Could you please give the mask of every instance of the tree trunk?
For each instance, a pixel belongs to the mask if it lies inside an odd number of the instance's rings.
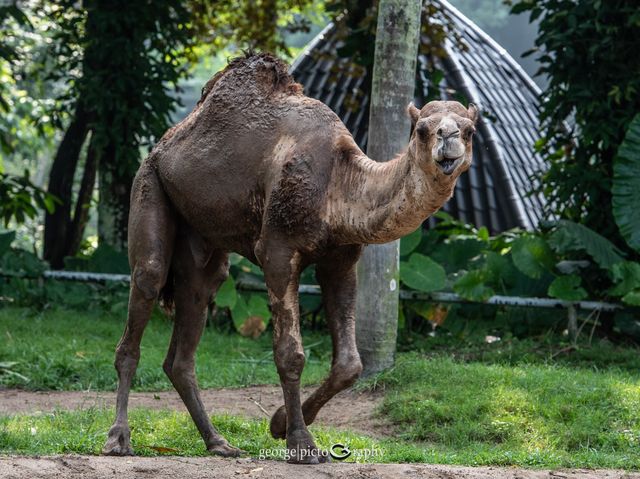
[[[367,153],[369,157],[379,161],[388,160],[407,146],[410,130],[410,121],[406,112],[407,105],[413,99],[421,13],[421,0],[381,0],[378,9],[378,18],[372,84]],[[399,299],[399,240],[385,245],[371,245],[366,248],[358,265],[358,291],[356,315],[357,343],[364,368],[363,375],[371,375],[392,366],[395,358]]]
[[[96,149],[93,134],[92,136],[89,145],[85,162],[83,176],[77,198],[74,215],[68,233],[68,248],[66,254],[68,256],[73,256],[77,254],[81,244],[85,228],[89,218],[89,208],[94,189],[97,169],[97,160]]]
[[[67,252],[68,233],[71,221],[72,197],[73,182],[79,158],[88,130],[88,115],[84,107],[82,99],[79,98],[74,116],[59,146],[49,175],[48,192],[60,199],[62,203],[57,205],[53,214],[45,213],[44,249],[43,256],[50,264],[53,269],[61,269],[64,265],[64,258]]]
[[[125,251],[127,246],[127,235],[130,195],[134,173],[118,170],[118,166],[123,164],[117,159],[114,145],[110,143],[99,153],[98,165],[100,200],[98,204],[98,228],[99,244],[108,245],[117,251]]]

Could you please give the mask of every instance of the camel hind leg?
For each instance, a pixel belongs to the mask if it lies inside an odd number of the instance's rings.
[[[129,260],[132,272],[127,321],[123,335],[116,349],[115,367],[118,374],[118,384],[116,402],[116,418],[109,432],[103,453],[109,455],[132,455],[127,409],[130,387],[140,358],[140,341],[151,314],[154,304],[166,282],[173,249],[175,230],[174,218],[167,199],[151,166],[146,162],[141,167],[134,181],[129,222]]]
[[[175,304],[175,315],[174,328],[168,353],[163,366],[164,370],[182,399],[199,431],[209,452],[226,457],[238,457],[243,451],[230,445],[213,426],[205,410],[198,388],[195,372],[195,353],[205,326],[207,304],[227,277],[229,265],[227,253],[216,250],[199,258],[194,254],[193,245],[186,236],[180,236],[177,241],[172,266],[175,282],[174,296]]]

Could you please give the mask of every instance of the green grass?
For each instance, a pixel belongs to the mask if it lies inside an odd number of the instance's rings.
[[[27,454],[51,454],[66,453],[99,454],[107,435],[113,416],[112,410],[92,409],[72,412],[58,411],[43,415],[0,418],[0,451]],[[145,456],[154,456],[164,453],[189,456],[202,456],[207,454],[202,441],[189,416],[185,413],[136,409],[130,413],[130,423],[132,431],[132,444],[137,454]],[[212,417],[215,426],[232,444],[243,449],[253,456],[260,456],[262,450],[272,450],[270,456],[278,459],[285,446],[285,442],[271,438],[267,421],[222,415]],[[384,449],[381,442],[364,436],[333,429],[312,427],[319,446],[326,448],[339,442],[359,450],[375,448]],[[397,456],[390,450],[384,453],[388,462]],[[417,452],[419,448],[411,448]]]
[[[399,438],[412,443],[422,443],[456,462],[468,464],[510,464],[553,467],[609,467],[640,468],[640,375],[620,370],[598,371],[583,368],[540,364],[503,365],[499,364],[463,363],[444,357],[427,358],[417,354],[407,353],[402,355],[393,369],[365,383],[368,387],[385,388],[385,398],[382,412],[399,426]]]
[[[408,462],[470,465],[514,465],[530,467],[579,467],[636,469],[640,468],[637,450],[601,451],[587,448],[570,452],[553,449],[496,447],[482,441],[466,444],[436,444],[425,442],[410,442],[400,438],[379,440],[355,433],[329,428],[310,426],[319,447],[326,449],[337,443],[348,445],[353,454],[346,462],[404,463]],[[72,453],[85,454],[99,454],[107,435],[113,416],[112,410],[92,409],[71,412],[59,411],[40,415],[0,417],[0,452],[37,455]],[[186,413],[137,409],[131,411],[132,445],[139,456],[155,456],[165,454],[187,456],[202,456],[207,454],[195,427]],[[233,444],[245,450],[253,457],[283,459],[284,441],[273,440],[268,433],[268,420],[256,420],[230,416],[214,416],[212,420],[221,433]]]
[[[360,383],[361,388],[383,388],[385,397],[381,413],[397,426],[393,439],[375,440],[358,434],[313,427],[320,446],[327,447],[336,442],[347,443],[351,448],[384,451],[372,459],[377,462],[420,462],[473,465],[514,465],[534,467],[604,467],[640,469],[640,355],[638,349],[599,341],[573,349],[551,337],[528,340],[506,338],[494,344],[451,338],[415,338],[412,343],[405,342],[394,369]],[[0,374],[0,384],[38,389],[114,389],[113,350],[122,330],[125,318],[59,310],[38,313],[22,308],[0,309],[0,361],[18,361],[11,369],[30,378],[27,383],[12,374]],[[111,410],[90,409],[82,411],[0,417],[0,450],[29,454],[74,453],[99,453],[114,414]],[[269,334],[255,341],[235,335],[223,335],[207,327],[198,355],[198,374],[203,387],[228,386],[277,382]],[[205,455],[203,444],[187,414],[164,411],[133,410],[132,414],[133,442],[139,454],[159,454],[152,446],[168,448],[171,454]],[[173,324],[159,316],[152,319],[142,344],[142,359],[135,385],[136,389],[159,390],[171,388],[160,368]],[[233,443],[258,456],[261,449],[281,449],[284,442],[270,439],[267,422],[216,415],[214,422]],[[304,384],[317,383],[327,371],[330,360],[330,345],[327,335],[304,334],[309,356],[304,376]]]
[[[25,308],[0,308],[0,362],[17,362],[10,370],[26,377],[28,382],[14,374],[0,374],[0,385],[38,390],[116,390],[117,378],[113,365],[115,348],[124,328],[125,314],[116,316],[101,312],[82,312],[60,309],[38,312]],[[211,328],[206,328],[198,350],[196,370],[201,387],[239,387],[254,384],[278,384],[279,380],[273,360],[270,334],[265,334],[257,340],[242,337],[237,334],[222,334]],[[137,390],[169,390],[173,388],[161,368],[169,342],[173,322],[157,313],[147,326],[141,345],[141,358],[133,386]],[[305,335],[304,342],[308,358],[303,375],[303,384],[317,383],[327,374],[330,364],[330,339],[325,335]]]
[[[486,343],[484,334],[472,338],[444,336],[427,337],[415,335],[403,338],[398,350],[405,352],[416,352],[432,358],[445,357],[452,358],[459,362],[472,363],[498,364],[512,366],[536,364],[543,365],[560,365],[568,367],[597,371],[622,370],[632,372],[640,372],[640,349],[634,345],[619,345],[604,339],[594,338],[590,343],[584,336],[577,347],[571,347],[566,339],[550,333],[541,337],[521,339],[507,336],[496,342]]]

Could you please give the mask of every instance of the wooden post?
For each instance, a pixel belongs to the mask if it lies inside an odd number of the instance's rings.
[[[367,151],[368,156],[377,161],[388,161],[407,146],[410,130],[410,121],[406,112],[407,105],[414,98],[415,76],[419,37],[422,0],[380,0],[379,5],[372,84]],[[383,370],[393,365],[396,348],[399,295],[399,240],[385,245],[373,245],[366,247],[358,266],[358,292],[356,312],[357,345],[364,367],[363,375],[370,375]]]

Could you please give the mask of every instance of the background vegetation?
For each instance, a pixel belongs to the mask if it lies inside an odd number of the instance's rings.
[[[0,236],[1,273],[12,276],[0,286],[1,295],[17,304],[46,306],[61,301],[73,307],[100,306],[121,310],[126,296],[121,286],[75,285],[33,279],[49,267],[117,273],[129,273],[123,249],[131,181],[142,156],[171,123],[180,103],[179,84],[194,74],[209,75],[224,64],[224,55],[242,47],[272,50],[289,58],[328,18],[336,21],[344,43],[338,54],[349,58],[368,77],[373,56],[376,4],[344,0],[235,2],[171,0],[152,8],[143,1],[122,17],[123,4],[113,1],[84,3],[82,8],[69,1],[16,3],[0,8],[0,67],[6,80],[0,88],[0,106],[6,114],[0,118],[1,159],[0,214],[8,231]],[[418,230],[403,240],[401,278],[404,288],[420,292],[453,291],[469,301],[482,302],[493,294],[552,297],[570,301],[589,299],[620,302],[631,307],[640,305],[640,266],[637,249],[640,245],[639,185],[640,127],[638,84],[640,65],[632,53],[640,18],[631,2],[558,2],[525,0],[511,3],[513,13],[527,12],[540,27],[534,54],[549,85],[543,93],[541,117],[542,138],[535,146],[549,161],[541,184],[548,202],[548,215],[537,231],[507,231],[491,238],[486,229],[461,224],[443,214],[435,230]],[[443,307],[418,301],[404,301],[400,319],[406,333],[426,333],[434,327],[463,334],[483,323],[496,335],[503,331],[527,336],[548,329],[564,330],[564,317],[520,309],[464,306]],[[239,330],[248,318],[259,317],[266,323],[270,315],[265,294],[235,292],[239,281],[262,281],[261,271],[238,256],[233,258],[230,278],[223,286],[213,311],[215,318]],[[423,11],[423,34],[431,39],[420,46],[429,57],[444,56],[443,39],[452,38],[464,49],[445,13],[428,0]],[[633,312],[584,317],[583,331],[620,338],[634,338],[640,327]],[[303,314],[314,326],[322,322],[321,303],[315,296],[303,297]],[[431,65],[429,82],[436,83],[443,73]],[[505,12],[494,2],[487,2],[487,11]],[[313,271],[305,272],[304,283],[314,283]]]

